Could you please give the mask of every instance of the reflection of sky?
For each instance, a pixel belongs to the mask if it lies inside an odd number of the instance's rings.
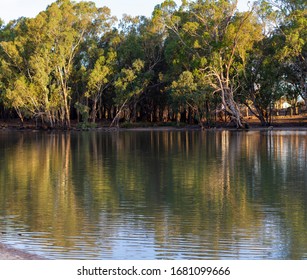
[[[288,254],[289,242],[284,230],[278,226],[283,223],[280,218],[276,215],[272,209],[265,209],[264,212],[263,224],[247,230],[242,229],[238,230],[229,235],[230,239],[221,239],[215,252],[210,249],[210,244],[206,244],[199,236],[195,236],[191,234],[185,236],[171,237],[164,236],[162,242],[158,242],[159,237],[155,235],[153,229],[149,227],[146,222],[133,224],[133,216],[130,217],[131,223],[124,224],[110,225],[114,234],[107,236],[101,235],[100,238],[96,234],[91,237],[96,240],[96,247],[90,246],[87,241],[79,237],[66,237],[77,245],[66,249],[55,245],[53,239],[46,233],[27,233],[22,229],[18,229],[24,234],[17,237],[16,228],[7,227],[8,233],[1,238],[8,244],[13,245],[15,248],[42,255],[46,254],[53,258],[58,259],[62,258],[65,251],[65,258],[98,259],[181,259],[202,259],[201,255],[205,259],[285,259],[289,258]],[[105,223],[99,227],[106,227]]]
[[[274,164],[280,164],[282,167],[282,173],[278,175],[283,177],[284,188],[291,187],[291,182],[288,182],[287,179],[288,178],[287,173],[297,173],[301,170],[306,170],[307,166],[307,157],[306,142],[303,136],[307,137],[306,131],[276,131],[271,136],[272,142],[272,146],[268,147],[275,155],[275,160]],[[291,164],[294,160],[295,164]],[[292,168],[295,166],[295,169]],[[296,184],[297,182],[293,183]]]
[[[125,222],[130,220],[132,222],[124,225],[122,220],[116,227],[114,234],[109,241],[113,244],[110,251],[104,250],[103,245],[101,248],[101,258],[122,259],[200,259],[283,259],[289,258],[289,242],[286,230],[279,227],[284,223],[274,208],[264,207],[258,210],[262,212],[261,226],[256,224],[252,227],[247,229],[238,229],[236,228],[234,232],[229,234],[229,239],[220,239],[218,247],[213,250],[209,240],[204,240],[199,236],[191,234],[174,236],[167,236],[167,229],[164,236],[157,236],[149,223],[144,222],[133,223],[137,218],[128,215],[124,217]],[[166,216],[165,224],[165,228],[167,228],[168,221]]]
[[[111,256],[107,256],[113,259],[123,259],[123,255],[125,259],[156,259],[156,250],[154,246],[155,242],[155,237],[153,233],[149,233],[145,230],[137,228],[129,227],[122,227],[118,229],[118,234],[114,237]],[[102,251],[102,257],[104,255]]]
[[[232,246],[230,240],[221,240],[220,244],[223,246],[228,247],[228,250],[222,255],[222,259],[272,259],[278,259],[280,260],[289,258],[288,251],[289,242],[286,234],[286,230],[280,228],[280,226],[283,222],[273,209],[264,208],[263,213],[264,216],[261,225],[255,225],[247,230],[243,229],[236,229],[232,234]]]
[[[262,227],[258,229],[261,235],[258,241],[265,247],[265,251],[267,255],[267,258],[272,259],[286,259],[289,255],[288,249],[289,245],[289,242],[286,229],[281,228],[281,225],[284,225],[285,223],[277,212],[273,209],[264,207],[262,211],[264,216],[262,222]]]

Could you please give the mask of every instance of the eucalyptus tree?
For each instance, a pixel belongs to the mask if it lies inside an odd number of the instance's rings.
[[[275,28],[275,36],[280,38],[280,44],[276,46],[277,52],[277,56],[284,70],[284,84],[288,85],[288,89],[291,93],[296,92],[301,95],[307,105],[307,24],[307,8],[306,1],[302,0],[269,0],[265,1],[259,1],[264,3],[276,11],[277,16]]]
[[[188,105],[187,110],[183,110],[183,119],[179,111],[177,121],[181,121],[186,119],[190,123],[197,121],[203,129],[203,118],[206,118],[206,122],[209,127],[212,122],[209,105],[213,98],[210,94],[210,88],[205,95],[204,92],[207,86],[204,77],[201,72],[194,71],[193,73],[189,71],[184,71],[179,75],[178,79],[173,81],[170,87],[172,94],[173,98],[173,102],[172,107],[176,101],[180,106]]]
[[[97,10],[105,17],[99,21],[94,21],[91,30],[80,45],[79,51],[76,56],[73,67],[72,80],[71,87],[74,93],[72,103],[77,102],[88,108],[91,120],[94,124],[98,116],[101,118],[106,105],[106,99],[109,99],[109,90],[112,86],[117,70],[117,48],[120,41],[117,30],[113,27],[117,20],[116,17],[111,17],[109,8],[105,7]]]
[[[290,1],[286,0],[278,1],[273,1],[258,1],[255,6],[258,19],[262,26],[262,31],[264,36],[263,40],[259,41],[249,52],[247,63],[241,79],[241,99],[250,109],[255,116],[260,120],[262,125],[268,125],[272,108],[275,102],[283,96],[293,101],[295,105],[299,93],[304,97],[306,90],[306,19],[306,12],[302,1]]]
[[[285,22],[280,28],[280,32],[283,39],[283,44],[279,51],[280,60],[283,61],[285,69],[285,80],[291,85],[292,89],[296,88],[301,96],[305,100],[305,104],[307,104],[307,4],[304,10],[296,10],[292,12],[285,18]]]
[[[81,43],[104,32],[109,29],[112,23],[113,19],[110,14],[110,10],[105,7],[101,8],[97,8],[93,2],[85,2],[75,3],[68,0],[59,0],[47,8],[47,24],[51,41],[51,46],[54,77],[58,86],[57,90],[60,92],[61,116],[61,120],[64,121],[65,125],[70,126],[70,112],[71,88],[71,83],[70,79],[72,74],[74,61],[77,54],[80,49]]]
[[[239,98],[240,102],[246,105],[251,113],[258,118],[263,126],[269,125],[273,105],[281,96],[281,83],[282,77],[281,64],[277,57],[278,48],[275,46],[280,46],[280,38],[275,36],[278,16],[275,10],[270,4],[265,1],[259,1],[253,7],[259,23],[262,27],[263,39],[254,43],[253,48],[247,52],[247,57],[245,66],[240,75],[240,81]]]
[[[30,69],[28,62],[30,58],[30,54],[33,48],[30,44],[26,44],[25,36],[22,35],[26,33],[26,24],[27,20],[24,17],[10,22],[1,30],[0,53],[0,85],[1,97],[6,107],[15,109],[22,122],[24,117],[31,114],[37,103],[34,94],[32,94],[33,86],[31,89],[28,83],[26,77],[29,77]]]
[[[84,96],[92,101],[91,108],[91,120],[94,124],[97,116],[98,107],[98,103],[101,99],[103,94],[105,94],[107,89],[112,86],[116,76],[117,67],[116,66],[117,58],[117,54],[115,50],[111,48],[112,49],[106,50],[102,49],[98,49],[99,54],[92,69],[89,69],[87,78],[87,90]]]
[[[240,128],[244,127],[241,113],[238,105],[235,99],[235,94],[238,87],[238,77],[246,62],[246,52],[251,49],[255,41],[260,40],[262,36],[261,30],[255,17],[252,12],[238,13],[236,6],[236,1],[227,1],[223,0],[215,1],[210,0],[198,1],[184,1],[180,8],[176,9],[175,2],[168,0],[156,8],[155,15],[157,21],[171,33],[178,37],[178,41],[181,46],[190,57],[190,62],[198,65],[197,70],[203,72],[206,79],[206,84],[210,87],[212,92],[218,93],[223,107],[230,116],[233,123]]]
[[[279,42],[274,38],[265,38],[259,43],[254,45],[253,50],[249,51],[249,56],[243,73],[241,74],[240,83],[240,101],[247,106],[251,113],[258,118],[262,125],[265,126],[270,125],[270,121],[273,107],[275,102],[279,100],[283,94],[283,88],[281,65],[276,57],[276,49],[273,45]]]
[[[113,126],[114,123],[119,120],[120,115],[128,102],[132,100],[137,98],[144,90],[147,84],[143,78],[141,74],[144,68],[144,63],[141,59],[137,59],[132,63],[131,67],[123,68],[120,73],[114,84],[116,89],[117,95],[116,93],[115,103],[120,107],[110,126]],[[136,104],[135,100],[133,104]],[[127,117],[130,119],[130,116]]]
[[[214,96],[210,87],[207,82],[207,73],[202,70],[204,59],[196,56],[194,52],[187,52],[186,48],[182,46],[181,40],[177,35],[170,33],[165,42],[165,47],[164,54],[166,66],[166,70],[163,76],[166,86],[166,90],[169,94],[171,98],[171,102],[170,106],[173,112],[175,112],[177,116],[177,121],[185,122],[187,121],[191,123],[196,122],[203,126],[202,120],[206,118],[207,123],[211,123],[211,109],[215,107],[216,98]]]
[[[1,42],[1,49],[4,54],[1,65],[2,71],[7,74],[4,79],[7,83],[4,89],[7,104],[15,109],[21,119],[26,115],[33,117],[40,116],[52,126],[59,124],[70,128],[70,114],[72,94],[71,87],[73,82],[72,80],[73,66],[81,45],[87,39],[103,33],[113,22],[108,8],[97,8],[93,2],[84,2],[76,3],[69,0],[58,0],[49,6],[35,18],[21,20],[12,27],[14,38]]]
[[[139,101],[142,110],[141,111],[143,118],[147,115],[147,120],[154,121],[161,121],[163,117],[163,113],[169,105],[170,100],[165,92],[166,84],[163,77],[167,70],[167,65],[165,59],[165,34],[160,32],[152,18],[143,18],[142,24],[139,26],[139,30],[143,52],[144,68],[144,80],[147,85],[144,92]]]
[[[152,115],[154,110],[152,105],[155,101],[157,95],[160,95],[161,79],[160,80],[163,62],[163,36],[155,31],[155,27],[152,21],[145,17],[133,17],[125,15],[120,24],[120,36],[121,40],[117,49],[118,74],[114,84],[115,86],[116,96],[114,99],[116,105],[120,111],[125,108],[128,113],[126,116],[127,120],[135,122],[137,115],[145,114]]]

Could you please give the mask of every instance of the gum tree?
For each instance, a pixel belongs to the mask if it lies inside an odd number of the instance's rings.
[[[116,59],[116,52],[109,50],[105,55],[103,50],[101,50],[101,53],[95,63],[94,68],[89,71],[88,79],[87,84],[87,92],[85,93],[85,97],[90,99],[92,104],[91,113],[91,120],[94,124],[97,116],[98,103],[106,89],[111,86],[114,81],[116,68],[115,69]]]
[[[232,122],[239,128],[244,128],[244,123],[235,96],[239,83],[238,77],[246,62],[246,54],[248,50],[252,48],[254,42],[261,39],[261,31],[252,12],[240,13],[236,11],[236,1],[227,1],[223,0],[217,1],[205,0],[207,1],[184,1],[181,7],[177,10],[174,1],[166,1],[156,8],[155,14],[156,20],[160,22],[161,26],[167,29],[170,34],[176,35],[181,46],[190,57],[192,63],[198,64],[198,71],[202,71],[206,78],[207,85],[211,87],[211,91],[219,95],[223,107],[230,117]]]
[[[141,59],[136,59],[130,67],[123,68],[119,74],[119,75],[114,83],[116,91],[116,95],[115,102],[119,108],[119,109],[110,126],[112,126],[119,120],[120,116],[124,109],[127,104],[132,100],[137,98],[144,90],[147,85],[147,81],[142,76],[142,72],[144,68],[144,63]],[[135,105],[135,100],[134,103]]]
[[[102,34],[104,30],[109,28],[112,21],[109,8],[96,8],[94,2],[83,2],[77,3],[66,0],[59,0],[49,6],[34,19],[22,19],[11,26],[11,37],[4,40],[0,43],[2,55],[1,71],[5,73],[6,77],[2,77],[2,82],[6,83],[4,90],[7,104],[15,109],[21,119],[26,115],[30,117],[40,117],[51,126],[58,124],[65,127],[70,128],[70,114],[72,95],[72,80],[73,66],[80,49],[81,44],[98,34]]]

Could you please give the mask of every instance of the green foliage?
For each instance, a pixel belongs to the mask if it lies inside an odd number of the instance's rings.
[[[116,97],[116,103],[119,105],[123,103],[123,101],[132,97],[140,94],[146,85],[146,80],[142,79],[141,72],[144,68],[144,63],[142,60],[138,59],[132,63],[131,67],[122,69],[119,76],[115,82],[114,84],[117,92],[118,93]]]
[[[183,104],[187,103],[188,105],[193,107],[194,106],[201,107],[206,97],[206,96],[203,91],[204,90],[204,86],[198,78],[198,77],[189,71],[184,71],[179,77],[178,81],[173,81],[171,87],[174,98],[179,101],[179,103]]]
[[[21,119],[28,118],[40,119],[50,126],[70,126],[70,119],[76,109],[82,116],[83,123],[95,122],[97,118],[120,119],[124,113],[126,121],[133,121],[139,118],[143,121],[179,121],[178,113],[193,115],[198,121],[204,118],[209,122],[214,111],[225,110],[237,127],[243,127],[242,118],[239,108],[239,102],[258,109],[254,113],[260,118],[268,114],[268,109],[281,95],[288,95],[293,99],[300,94],[307,102],[306,72],[306,49],[306,12],[304,1],[280,0],[258,0],[248,12],[237,12],[236,1],[227,1],[223,0],[183,1],[179,8],[174,1],[168,0],[156,6],[151,18],[124,16],[117,29],[114,25],[116,21],[107,7],[97,8],[93,2],[82,1],[58,0],[50,5],[33,19],[21,18],[6,25],[0,20],[0,98],[6,109],[14,109]]]
[[[89,113],[89,107],[85,105],[78,102],[76,102],[74,107],[76,108],[79,113],[80,113],[82,117],[82,121],[85,123],[88,123]]]
[[[6,77],[3,77],[2,81],[7,81],[6,92],[6,98],[11,106],[20,112],[27,112],[31,117],[42,116],[52,126],[56,123],[61,123],[70,127],[70,102],[72,93],[70,89],[71,80],[74,61],[79,50],[81,43],[92,36],[96,36],[96,32],[102,32],[102,26],[107,27],[109,19],[108,10],[102,9],[97,9],[92,2],[82,2],[77,4],[68,0],[60,0],[48,6],[46,11],[40,13],[36,18],[23,20],[19,22],[13,27],[14,31],[14,39],[8,38],[9,40],[0,42],[2,49],[4,62],[1,66],[6,70]],[[28,94],[30,90],[33,94]],[[24,100],[22,103],[20,99]]]
[[[94,129],[98,126],[94,123],[84,122],[79,122],[77,125],[77,129],[81,130],[86,131],[93,129]]]

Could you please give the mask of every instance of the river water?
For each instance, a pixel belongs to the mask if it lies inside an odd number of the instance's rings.
[[[0,242],[51,259],[248,259],[307,259],[307,131],[251,131],[247,132],[227,131],[152,131],[90,132],[13,132],[5,131],[0,133]]]

